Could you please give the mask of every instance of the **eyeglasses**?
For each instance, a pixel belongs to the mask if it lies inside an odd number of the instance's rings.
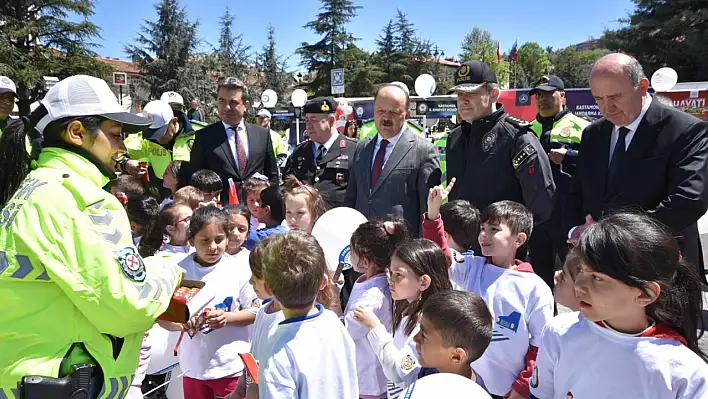
[[[191,216],[189,216],[182,219],[177,220],[174,224],[173,222],[173,226],[177,226],[179,223],[183,222],[188,225],[189,225],[191,220]]]

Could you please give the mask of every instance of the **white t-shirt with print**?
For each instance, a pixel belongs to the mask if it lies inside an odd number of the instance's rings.
[[[543,328],[553,317],[553,306],[554,300],[551,290],[540,277],[533,273],[501,268],[487,263],[486,257],[465,256],[465,263],[452,262],[449,273],[453,288],[472,292],[482,297],[487,304],[494,318],[492,342],[482,356],[472,363],[472,367],[482,378],[490,394],[504,396],[509,393],[520,373],[526,366],[526,355],[530,345],[538,347]]]
[[[637,398],[648,399],[691,399],[708,398],[708,365],[697,355],[675,338],[651,336],[630,336],[599,325],[586,319],[578,311],[557,316],[544,329],[533,377],[530,382],[531,398],[543,399],[592,398],[615,399]]]
[[[209,380],[240,375],[244,367],[238,353],[249,353],[252,326],[227,326],[220,329],[215,329],[206,334],[200,331],[193,338],[185,337],[182,342],[179,351],[180,366],[186,376],[196,379]],[[219,262],[209,267],[204,267],[195,262],[195,254],[191,254],[178,263],[186,272],[185,279],[202,281],[216,293],[214,300],[206,306],[214,310],[217,304],[224,303],[231,297],[230,312],[258,309],[261,305],[249,281],[251,274],[248,264],[249,251],[243,250],[235,256],[224,254]]]
[[[405,331],[409,317],[405,316],[397,328],[393,336],[387,332],[384,326],[380,324],[368,333],[367,338],[378,358],[382,366],[384,373],[388,380],[387,389],[387,394],[389,399],[393,399],[397,398],[416,380],[421,368],[417,358],[417,353],[413,339],[420,329],[419,323],[416,323],[411,333],[407,335]]]

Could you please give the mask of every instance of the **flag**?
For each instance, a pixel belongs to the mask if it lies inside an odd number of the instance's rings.
[[[500,45],[498,41],[497,44],[497,59],[499,65],[501,61]]]
[[[519,58],[518,45],[518,40],[516,40],[514,45],[511,51],[511,56],[513,60],[513,61],[518,62]]]
[[[239,203],[236,186],[233,180],[233,178],[229,178],[228,180],[229,188],[229,203],[232,204],[238,205]]]

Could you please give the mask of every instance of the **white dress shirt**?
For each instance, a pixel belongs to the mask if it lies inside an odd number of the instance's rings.
[[[387,139],[389,143],[386,148],[383,167],[388,160],[396,144],[399,140],[401,136],[403,131],[407,128],[407,124],[404,125],[400,132],[395,136],[389,139]],[[377,141],[374,150],[371,167],[373,168],[376,156],[380,147],[380,144],[383,139],[379,132],[377,135]]]
[[[652,97],[647,94],[646,99],[639,115],[633,122],[625,126],[629,131],[625,137],[625,150],[627,150],[638,127],[652,102]],[[619,129],[623,126],[618,126],[614,125],[611,135],[611,139],[608,166],[609,167],[614,152],[615,146],[619,137]]]
[[[323,144],[328,152],[331,148],[331,147],[339,136],[338,134],[333,134],[331,138]],[[320,146],[321,144],[313,141],[314,146],[313,147],[313,154],[316,159],[318,155],[319,157],[320,150]]]
[[[228,142],[235,160],[237,169],[239,167],[238,162],[238,157],[236,149],[236,138],[235,133],[231,126],[223,122],[222,123],[226,131]],[[237,126],[238,133],[241,140],[244,146],[247,161],[249,158],[249,152],[248,139],[243,118]]]

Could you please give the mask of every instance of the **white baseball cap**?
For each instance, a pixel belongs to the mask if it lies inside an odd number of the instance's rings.
[[[17,96],[15,83],[9,78],[5,76],[0,76],[0,94],[10,92]]]
[[[123,124],[123,132],[137,132],[150,125],[153,121],[125,111],[120,105],[115,95],[104,80],[95,77],[83,75],[75,75],[58,82],[46,94],[40,103],[47,109],[47,114],[38,122],[36,129],[42,132],[50,122],[67,117],[92,116],[100,116]]]
[[[170,104],[177,104],[184,105],[183,97],[178,93],[173,91],[170,91],[163,93],[160,98],[160,100],[164,101]]]
[[[266,109],[262,109],[260,110],[259,110],[256,116],[259,117],[271,118],[271,113]]]
[[[160,100],[155,100],[146,104],[140,116],[149,119],[153,122],[147,129],[143,130],[143,138],[148,139],[156,139],[164,135],[174,115],[172,108],[167,102]]]

